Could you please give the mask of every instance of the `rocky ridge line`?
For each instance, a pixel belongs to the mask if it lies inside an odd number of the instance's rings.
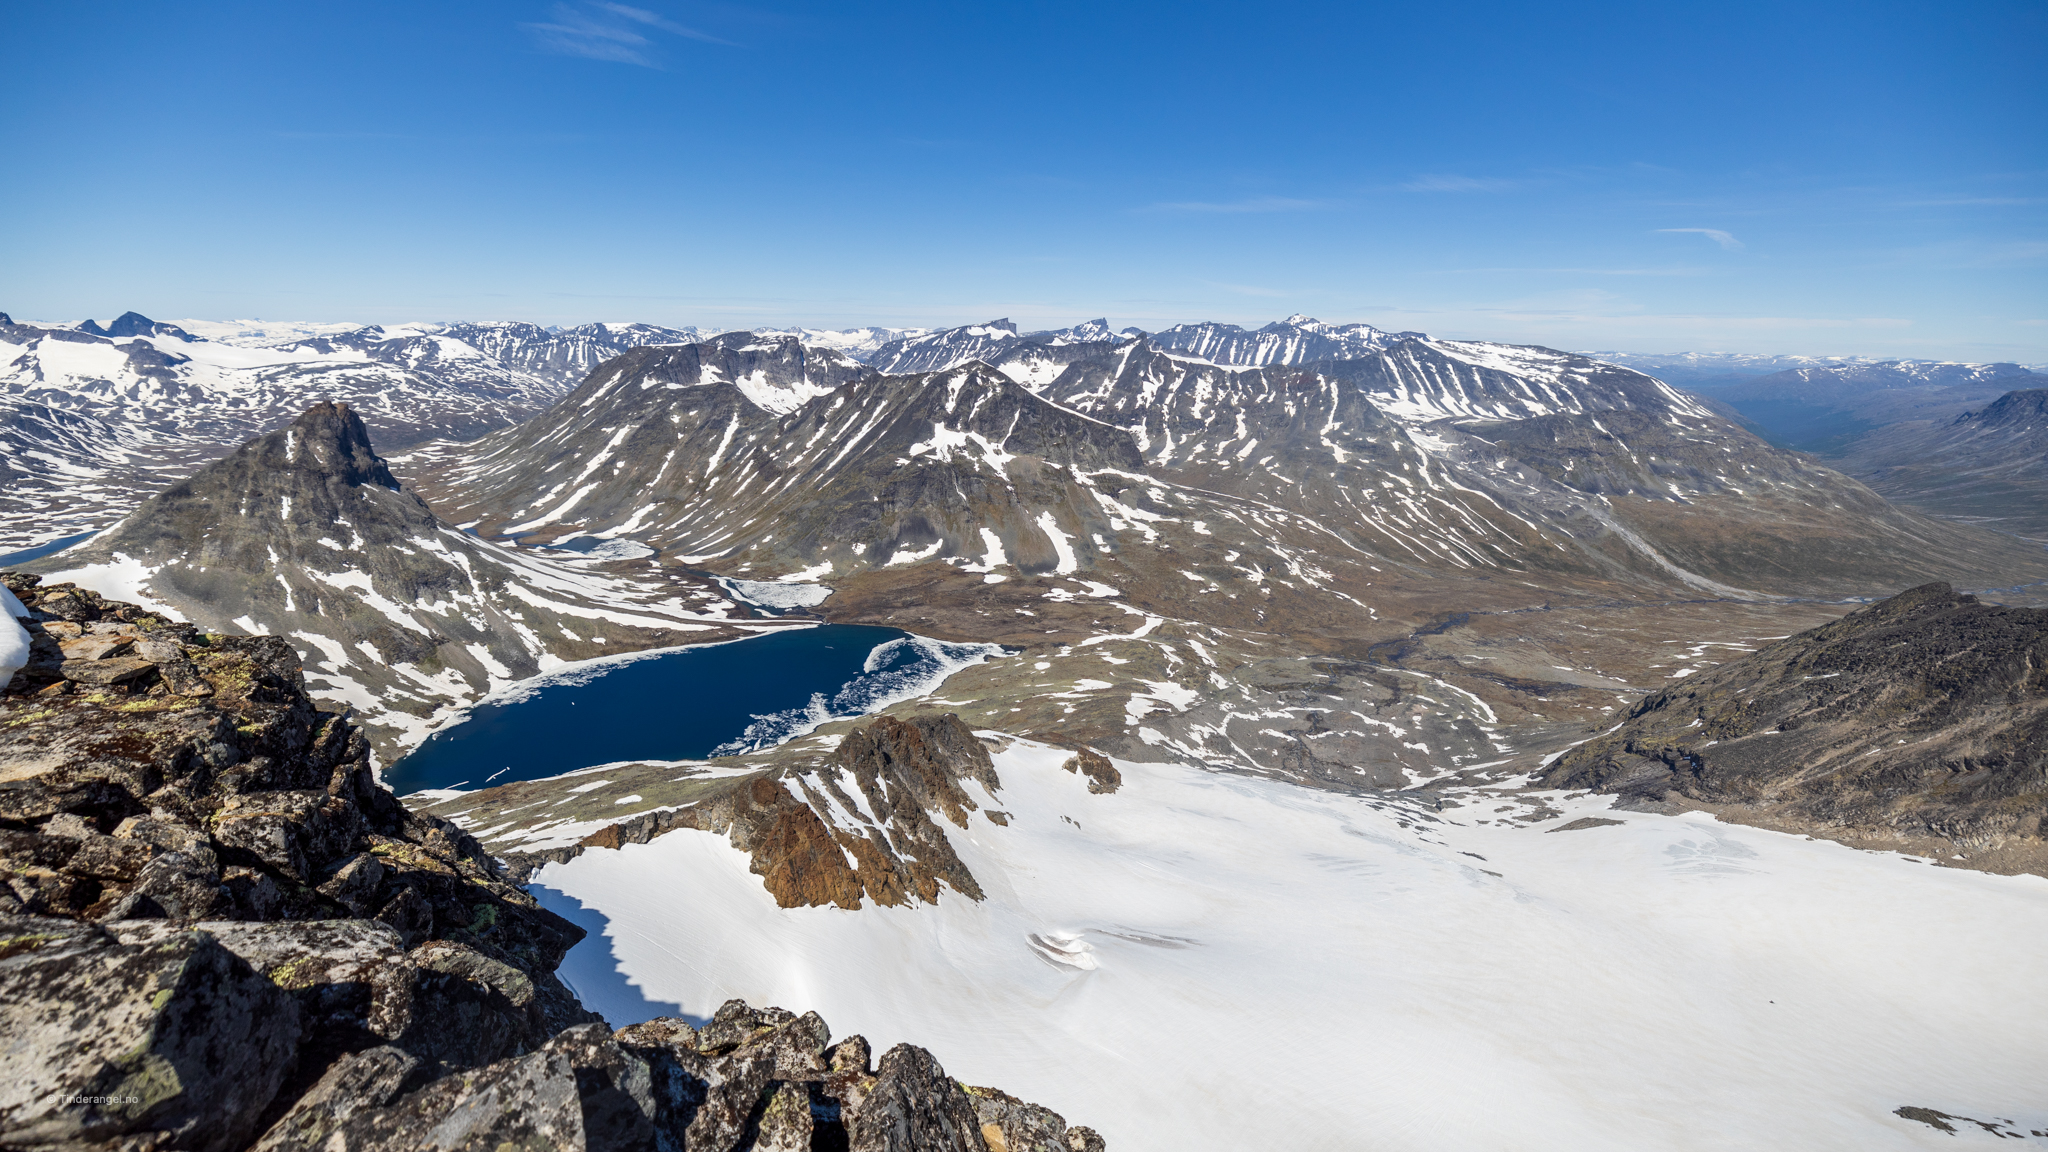
[[[875,1062],[861,1037],[833,1041],[820,1018],[728,1001],[701,1030],[674,1018],[613,1030],[578,1002],[554,971],[584,931],[538,906],[471,837],[447,821],[410,811],[373,781],[367,739],[346,715],[320,711],[306,695],[296,657],[281,638],[215,636],[83,590],[8,572],[3,579],[25,606],[32,658],[0,699],[0,1035],[0,1148],[259,1150],[656,1149],[1042,1150],[1084,1152],[1104,1147],[1095,1133],[995,1090],[959,1086],[926,1050],[901,1044]]]
[[[1967,849],[1971,868],[2048,874],[2048,627],[2048,610],[1991,605],[1932,582],[1862,608],[1835,622],[1791,636],[1710,671],[1696,673],[1639,701],[1618,727],[1564,753],[1540,778],[1544,788],[1585,788],[1622,795],[1626,804],[1704,806],[1727,818],[1900,848],[1923,847],[1945,860]]]

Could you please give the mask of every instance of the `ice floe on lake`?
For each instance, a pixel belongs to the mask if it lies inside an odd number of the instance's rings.
[[[910,634],[878,645],[867,656],[862,672],[830,697],[816,692],[805,706],[756,716],[741,735],[714,750],[713,756],[742,754],[779,744],[810,732],[823,724],[881,711],[890,705],[930,694],[957,671],[1006,654],[1002,645],[981,643],[951,643]]]

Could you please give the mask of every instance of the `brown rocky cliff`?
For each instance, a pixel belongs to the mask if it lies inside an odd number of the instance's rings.
[[[650,813],[600,829],[572,849],[507,857],[516,874],[525,874],[544,861],[566,861],[587,848],[617,848],[624,843],[643,843],[680,827],[729,836],[735,847],[753,857],[751,867],[782,907],[833,905],[858,910],[864,898],[885,906],[938,902],[945,887],[978,901],[984,893],[933,816],[963,828],[977,805],[961,784],[974,779],[992,791],[1001,787],[987,749],[955,714],[906,718],[883,715],[849,733],[832,753],[764,774],[736,779],[730,787],[680,809]]]

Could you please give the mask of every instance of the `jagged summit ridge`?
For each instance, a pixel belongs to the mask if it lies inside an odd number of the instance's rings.
[[[1073,571],[1106,523],[1076,485],[1096,470],[1138,470],[1143,462],[1128,434],[1046,400],[980,363],[923,375],[880,375],[842,358],[824,361],[822,373],[759,378],[751,393],[720,358],[756,348],[724,336],[712,344],[638,353],[608,366],[549,416],[482,442],[445,473],[462,491],[459,516],[480,516],[486,529],[511,533],[553,533],[600,522],[688,557],[731,555],[760,543],[772,546],[759,560],[827,572],[971,553],[985,562]],[[800,361],[798,342],[783,337],[772,354],[792,373],[820,363],[815,349]],[[778,412],[755,401],[763,388],[777,397],[830,384],[831,389]]]

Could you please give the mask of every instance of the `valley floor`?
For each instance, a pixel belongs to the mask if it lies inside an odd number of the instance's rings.
[[[725,837],[685,831],[544,867],[532,890],[582,924],[609,923],[574,952],[562,972],[614,1025],[667,1012],[703,1017],[728,997],[815,1007],[838,1033],[862,1032],[879,1048],[910,1039],[944,1053],[948,1072],[969,1084],[996,1083],[1098,1128],[1116,1149],[1506,1149],[1957,1148],[2001,1139],[1959,1120],[1955,1136],[1894,1114],[1903,1105],[2007,1124],[2025,1141],[2048,1143],[2048,1036],[2037,1024],[2048,1017],[2048,879],[1992,875],[1685,815],[1606,812],[1609,798],[1466,790],[1437,812],[1389,794],[1354,796],[1179,766],[1118,761],[1124,787],[1100,796],[1060,766],[1068,751],[1014,739],[995,758],[1004,788],[975,800],[1010,817],[1002,827],[978,813],[951,839],[989,896],[978,904],[946,891],[938,907],[781,909]],[[1565,828],[1592,815],[1621,822]]]

